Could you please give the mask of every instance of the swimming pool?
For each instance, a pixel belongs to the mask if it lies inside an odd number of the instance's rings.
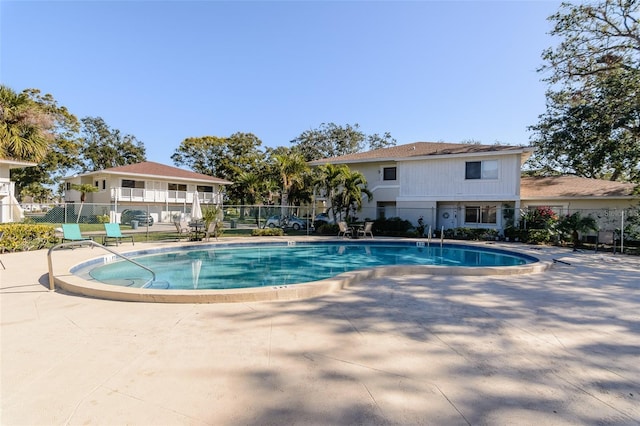
[[[136,265],[108,256],[77,266],[70,272],[88,280],[121,287],[145,289],[176,290],[220,290],[285,287],[324,280],[354,271],[416,266],[441,268],[448,271],[453,268],[475,271],[479,268],[491,270],[529,265],[538,261],[533,257],[497,249],[459,245],[429,245],[422,242],[341,242],[321,243],[289,241],[277,244],[234,244],[190,247],[152,252],[138,252],[133,258],[156,273],[156,281],[150,282],[150,274]]]

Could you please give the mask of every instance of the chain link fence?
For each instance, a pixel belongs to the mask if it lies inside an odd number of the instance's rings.
[[[334,216],[330,209],[307,206],[243,205],[220,205],[223,227],[229,229],[249,229],[275,227],[312,232],[327,225],[327,233],[333,233],[336,221],[364,222],[375,221],[374,232],[380,235],[399,235],[421,237],[430,235],[438,237],[444,232],[445,238],[474,239],[492,239],[528,241],[528,236],[538,236],[532,242],[559,243],[557,224],[567,217],[576,214],[594,219],[597,228],[580,232],[580,237],[585,243],[625,246],[634,252],[640,244],[640,208],[616,209],[571,209],[545,208],[549,217],[540,219],[539,208],[517,209],[507,206],[451,206],[432,208],[408,208],[391,206],[350,211],[348,218],[345,213]],[[25,221],[33,223],[44,223],[59,226],[63,223],[102,223],[113,222],[132,227],[134,221],[152,233],[156,224],[173,225],[173,221],[191,221],[191,205],[175,206],[152,204],[138,204],[120,205],[110,204],[68,203],[64,204],[41,204],[23,205]],[[209,208],[205,203],[202,208]]]

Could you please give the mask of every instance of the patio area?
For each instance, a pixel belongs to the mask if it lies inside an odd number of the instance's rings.
[[[1,392],[0,425],[158,424],[167,425],[396,424],[501,425],[640,424],[640,257],[568,250],[559,248],[503,244],[543,259],[562,260],[543,273],[512,276],[392,276],[356,284],[342,291],[307,300],[224,304],[165,304],[118,302],[87,298],[48,290],[46,251],[0,254],[6,270],[0,269],[1,349]],[[88,247],[54,253],[55,270],[104,254]],[[122,244],[118,251],[133,250],[129,244]]]

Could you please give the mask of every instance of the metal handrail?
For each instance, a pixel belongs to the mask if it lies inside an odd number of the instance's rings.
[[[90,245],[93,247],[98,247],[103,249],[122,259],[131,263],[151,273],[152,279],[143,284],[146,285],[152,282],[156,281],[156,274],[153,270],[103,245],[92,240],[83,240],[81,241],[74,241],[66,243],[61,243],[54,246],[49,249],[47,255],[48,262],[49,284],[50,290],[55,290],[55,282],[53,272],[53,268],[51,255],[53,251],[60,248],[67,247]]]

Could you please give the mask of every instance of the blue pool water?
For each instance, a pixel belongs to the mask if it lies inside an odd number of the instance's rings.
[[[436,265],[466,267],[491,266],[515,266],[533,262],[538,259],[499,250],[453,245],[422,246],[423,243],[374,243],[356,242],[352,243],[301,243],[286,245],[258,244],[250,245],[209,246],[204,249],[187,248],[133,257],[136,261],[156,272],[157,280],[149,284],[150,274],[129,262],[115,261],[104,264],[82,265],[71,272],[103,283],[122,286],[176,289],[226,289],[288,285],[326,279],[348,271],[394,265]]]

